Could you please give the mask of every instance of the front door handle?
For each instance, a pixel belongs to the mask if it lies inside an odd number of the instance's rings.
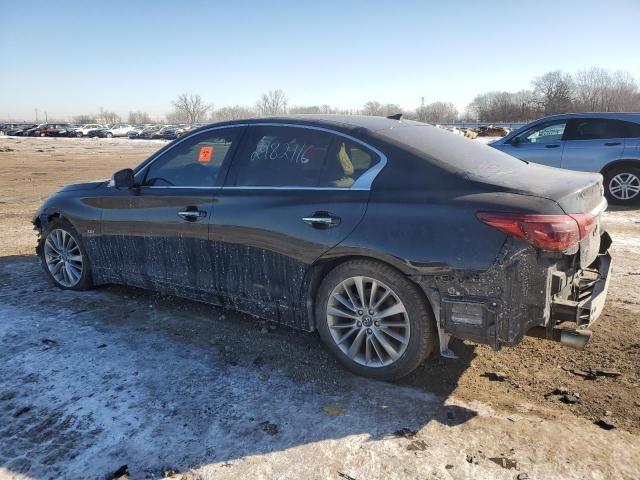
[[[314,227],[327,228],[335,226],[339,224],[341,219],[338,217],[327,212],[315,212],[312,216],[302,217],[302,221]]]
[[[557,144],[548,144],[544,146],[547,148],[557,148],[561,145]]]
[[[621,142],[607,142],[603,144],[606,146],[617,146],[621,145]]]
[[[197,221],[202,218],[206,217],[206,211],[198,210],[197,207],[188,207],[183,210],[178,212],[177,211],[177,215],[183,219],[192,222]]]

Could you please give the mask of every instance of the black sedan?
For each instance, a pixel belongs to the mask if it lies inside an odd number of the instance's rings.
[[[312,115],[227,122],[202,127],[165,146],[136,168],[116,172],[111,180],[69,185],[50,197],[32,220],[41,235],[37,249],[47,276],[59,288],[81,290],[108,283],[133,285],[233,308],[308,331],[317,330],[329,349],[353,372],[381,379],[395,379],[411,373],[434,349],[448,357],[456,357],[447,346],[452,336],[500,347],[514,345],[526,334],[557,340],[576,347],[584,346],[603,307],[610,264],[610,238],[600,227],[600,215],[606,207],[600,174],[572,172],[531,164],[465,138],[418,122],[386,118]]]

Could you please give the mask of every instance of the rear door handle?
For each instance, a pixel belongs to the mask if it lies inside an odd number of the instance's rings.
[[[557,148],[561,145],[557,144],[548,144],[544,146],[547,148]]]
[[[206,217],[206,211],[198,210],[197,207],[188,207],[183,210],[178,212],[177,211],[177,215],[183,219],[192,222],[197,221],[202,218]]]
[[[335,226],[339,224],[341,219],[338,217],[327,212],[315,212],[312,216],[302,217],[302,221],[312,226],[317,227],[322,227],[326,228]]]
[[[621,142],[607,142],[603,144],[606,146],[616,146],[621,145]]]

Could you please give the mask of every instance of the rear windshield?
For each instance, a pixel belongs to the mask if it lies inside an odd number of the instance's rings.
[[[376,132],[376,136],[384,140],[391,141],[411,150],[414,154],[447,170],[467,176],[476,176],[483,177],[497,170],[503,171],[522,168],[527,162],[518,159],[481,143],[429,125],[412,122],[397,127]]]

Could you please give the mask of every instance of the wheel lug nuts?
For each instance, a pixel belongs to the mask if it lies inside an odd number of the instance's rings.
[[[372,330],[369,328],[367,328],[367,334],[370,335],[372,334]]]
[[[363,315],[363,311],[362,310],[358,310],[358,315]]]
[[[378,327],[380,326],[380,323],[377,321],[375,321],[374,324],[377,328]]]
[[[357,324],[358,327],[361,327],[362,326],[362,322],[360,321],[358,321]]]
[[[370,309],[369,312],[370,315],[373,315],[375,313],[373,309]]]

